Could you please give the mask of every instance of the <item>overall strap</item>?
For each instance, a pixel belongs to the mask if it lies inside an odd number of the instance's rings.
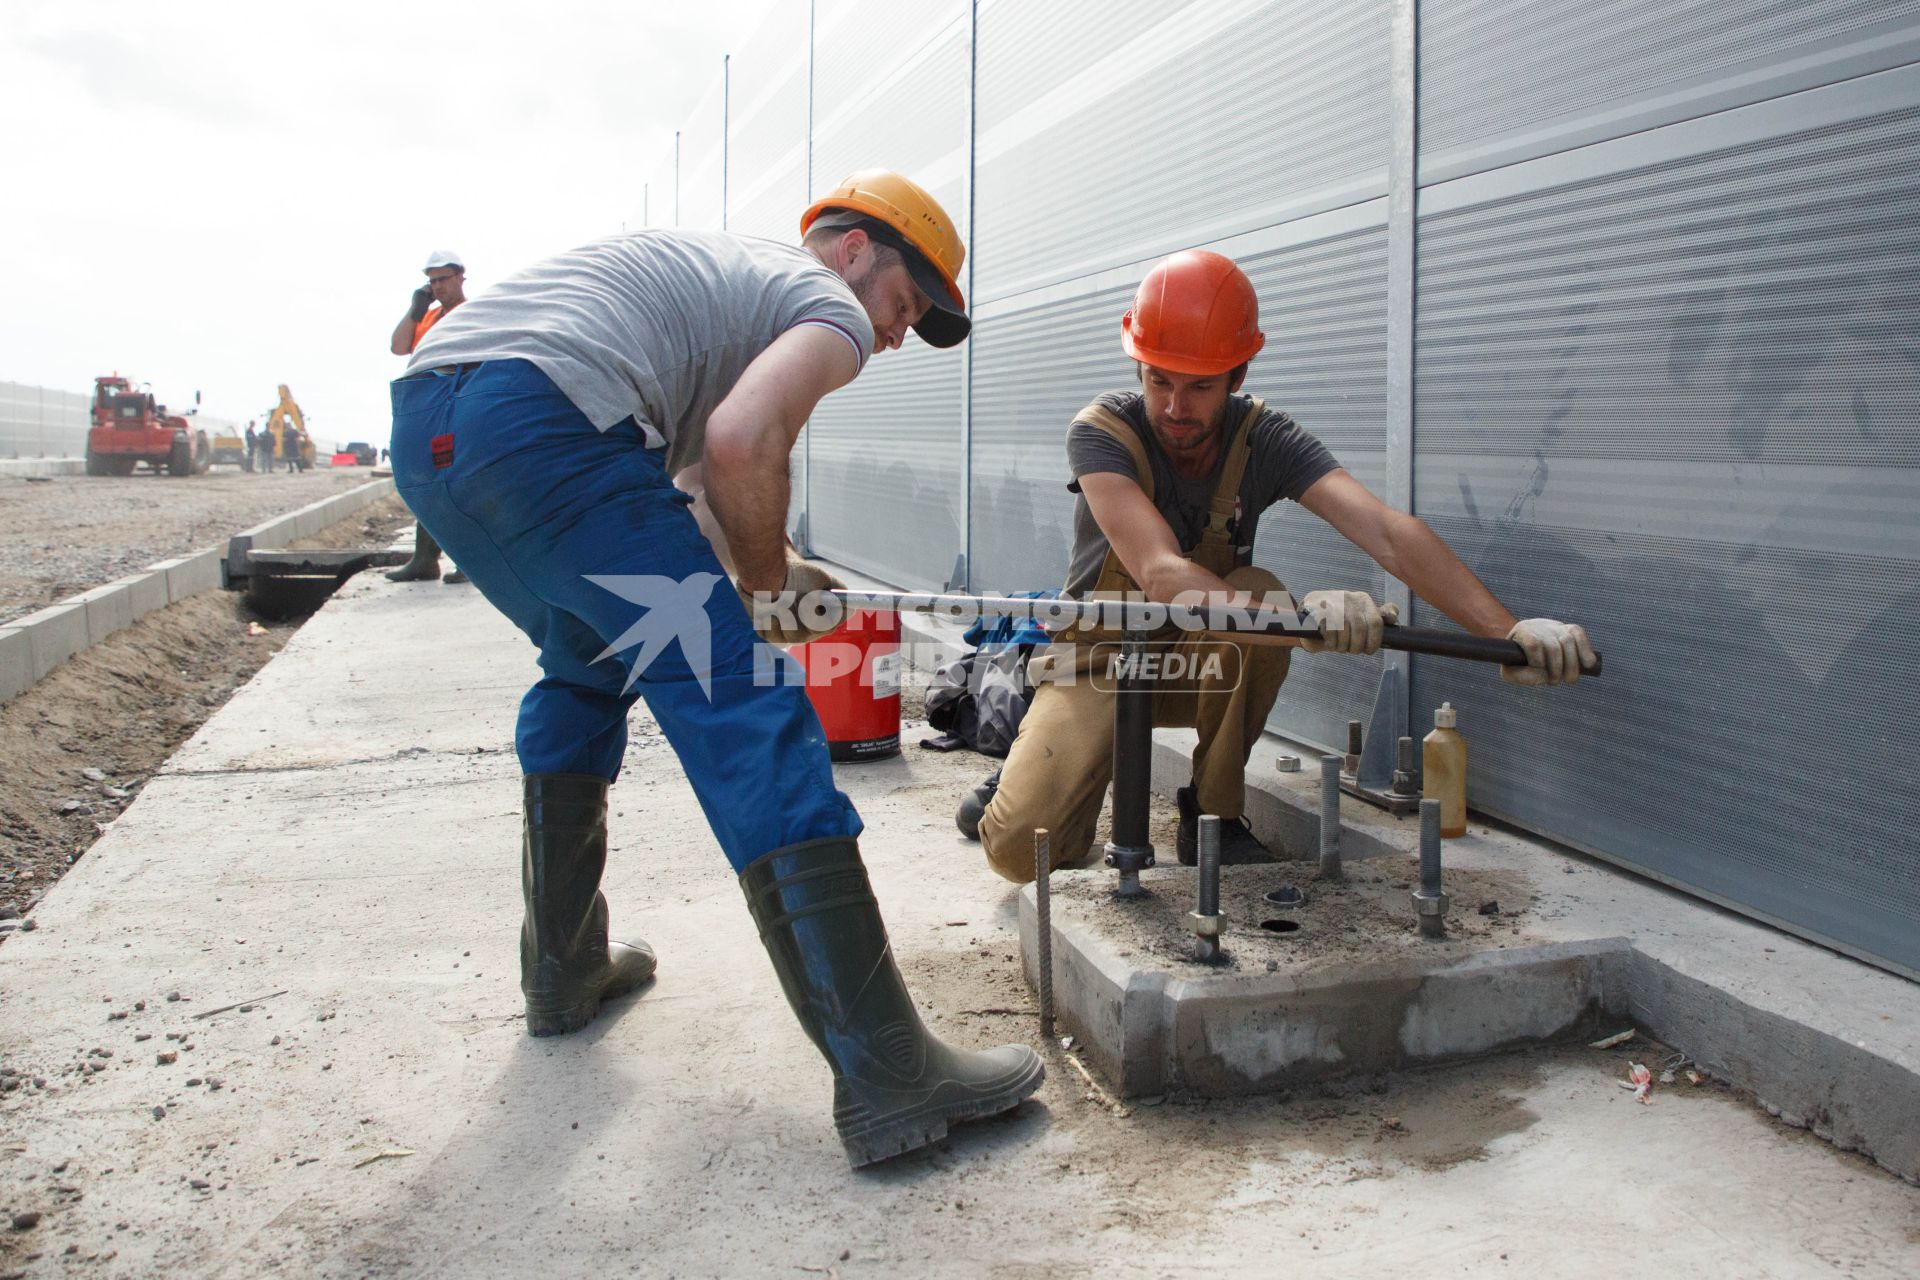
[[[1264,400],[1254,398],[1236,433],[1228,444],[1226,458],[1210,501],[1208,522],[1202,536],[1202,543],[1211,542],[1231,548],[1235,531],[1234,526],[1243,476],[1252,451],[1251,431],[1264,411]]]

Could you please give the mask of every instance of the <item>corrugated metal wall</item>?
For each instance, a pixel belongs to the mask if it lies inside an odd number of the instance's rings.
[[[1607,677],[1563,690],[1522,692],[1465,663],[1304,658],[1294,665],[1274,726],[1321,746],[1371,710],[1383,665],[1405,674],[1398,710],[1419,734],[1442,698],[1460,706],[1472,746],[1471,799],[1481,809],[1906,972],[1920,971],[1920,847],[1904,819],[1919,796],[1901,749],[1919,710],[1896,625],[1920,603],[1920,324],[1920,0],[1400,0],[1333,7],[1296,0],[1077,0],[889,5],[867,0],[778,5],[757,41],[807,64],[732,76],[682,133],[707,148],[729,105],[812,91],[768,120],[801,120],[813,195],[853,168],[885,164],[919,177],[967,227],[976,337],[959,351],[883,355],[809,427],[804,509],[814,551],[908,586],[939,586],[955,573],[977,591],[1055,586],[1064,574],[1070,516],[1063,431],[1075,408],[1133,376],[1117,345],[1118,316],[1150,261],[1201,244],[1235,256],[1260,287],[1268,342],[1248,386],[1316,432],[1365,484],[1425,517],[1516,612],[1586,621],[1609,658]],[[1257,558],[1299,591],[1332,584],[1403,591],[1321,522],[1287,504],[1264,519]],[[776,148],[740,118],[730,124],[728,224],[787,238],[797,211],[790,130]],[[682,225],[720,225],[719,212],[682,194]],[[728,179],[681,160],[717,196]]]
[[[89,395],[11,382],[0,382],[0,458],[82,457],[85,451],[91,399]]]

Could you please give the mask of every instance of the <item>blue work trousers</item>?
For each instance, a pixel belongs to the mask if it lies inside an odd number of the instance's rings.
[[[484,596],[534,641],[544,675],[522,699],[515,742],[523,772],[618,776],[627,740],[627,711],[643,696],[678,758],[728,859],[737,872],[768,852],[811,839],[858,835],[863,826],[850,800],[836,789],[823,731],[803,689],[782,679],[791,664],[759,642],[738,596],[689,509],[691,499],[673,486],[664,469],[665,449],[648,450],[632,418],[602,433],[531,363],[502,359],[394,382],[392,458],[398,493]]]

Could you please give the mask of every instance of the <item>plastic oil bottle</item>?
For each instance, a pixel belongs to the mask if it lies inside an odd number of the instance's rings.
[[[1467,828],[1465,799],[1467,768],[1467,743],[1456,727],[1457,714],[1448,701],[1434,713],[1434,729],[1423,739],[1422,762],[1423,777],[1422,796],[1441,801],[1441,832],[1443,839],[1464,836]]]

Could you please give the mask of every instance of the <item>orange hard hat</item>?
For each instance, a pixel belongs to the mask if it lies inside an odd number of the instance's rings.
[[[800,225],[803,238],[825,214],[833,216],[821,225],[852,225],[860,221],[880,224],[879,239],[906,253],[909,272],[934,305],[914,328],[923,340],[936,347],[951,347],[964,339],[971,329],[958,279],[967,251],[953,220],[925,189],[902,175],[885,169],[869,169],[850,174],[803,213]]]
[[[1187,250],[1157,262],[1138,286],[1132,308],[1123,317],[1122,347],[1130,357],[1145,364],[1183,374],[1209,376],[1227,372],[1248,361],[1263,348],[1265,338],[1258,326],[1258,299],[1250,279],[1230,258],[1207,250]]]

